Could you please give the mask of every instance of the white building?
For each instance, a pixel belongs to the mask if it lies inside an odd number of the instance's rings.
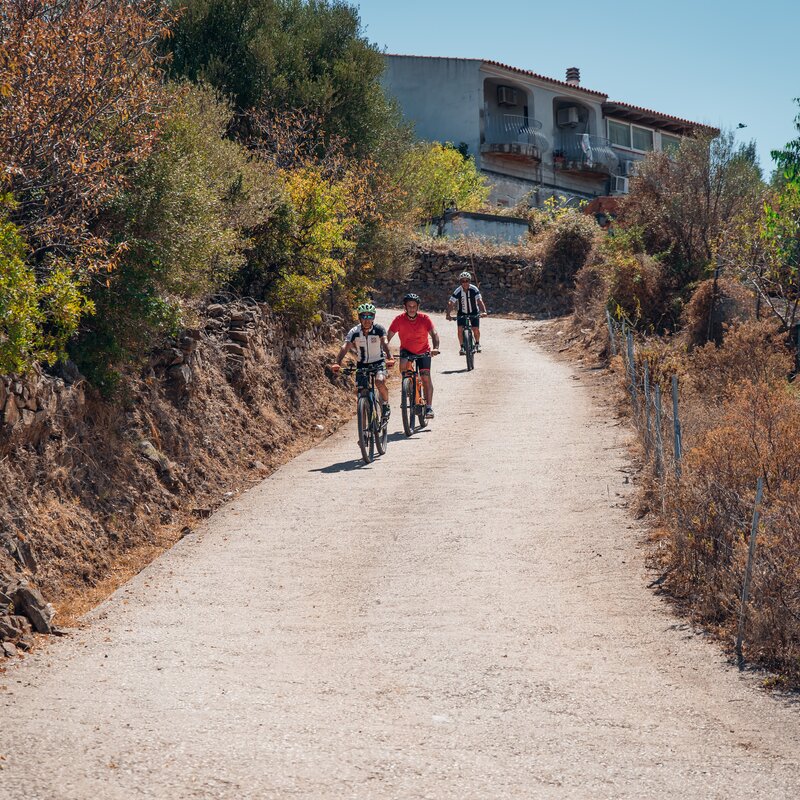
[[[625,193],[636,162],[653,150],[667,150],[696,129],[716,135],[720,132],[716,128],[609,99],[606,94],[580,86],[580,70],[569,67],[565,82],[493,61],[456,58],[386,55],[387,66],[383,81],[387,92],[396,98],[406,119],[414,123],[418,138],[465,145],[493,186],[491,200],[500,205],[513,205],[532,192],[533,203],[538,205],[553,194],[582,199]]]

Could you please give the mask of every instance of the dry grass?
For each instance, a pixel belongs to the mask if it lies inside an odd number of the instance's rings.
[[[668,575],[665,586],[686,611],[731,646],[736,632],[756,486],[759,475],[766,481],[745,638],[746,660],[773,669],[785,686],[800,687],[800,460],[800,398],[786,379],[793,360],[773,322],[751,320],[727,326],[720,347],[712,342],[689,351],[683,337],[641,339],[637,345],[637,375],[641,375],[646,360],[653,383],[663,387],[664,472],[660,475],[655,471],[654,434],[649,441],[650,455],[642,476],[642,506],[653,511],[660,564]],[[680,414],[684,454],[680,479],[675,475],[670,385],[673,374],[680,381]],[[644,415],[638,420],[643,453],[646,449]],[[627,388],[623,369],[621,383]]]

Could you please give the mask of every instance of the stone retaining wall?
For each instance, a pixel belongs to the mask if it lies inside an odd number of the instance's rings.
[[[414,265],[407,281],[380,281],[375,290],[375,301],[388,305],[399,305],[404,294],[412,290],[421,296],[424,309],[441,311],[446,308],[448,298],[458,283],[458,275],[463,271],[469,271],[482,292],[488,309],[496,313],[524,313],[545,319],[571,312],[571,289],[549,279],[534,260],[512,255],[499,255],[488,257],[466,255],[453,251],[420,250],[414,253]]]

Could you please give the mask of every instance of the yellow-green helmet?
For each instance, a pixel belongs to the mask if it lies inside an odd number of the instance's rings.
[[[358,315],[369,313],[374,315],[376,312],[376,308],[374,304],[367,302],[368,303],[363,303],[358,306],[357,311]]]

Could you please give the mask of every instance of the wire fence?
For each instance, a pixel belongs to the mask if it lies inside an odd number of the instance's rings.
[[[687,539],[691,539],[692,521],[684,518],[680,505],[672,501],[679,492],[684,498],[706,489],[691,485],[692,476],[685,476],[683,462],[686,449],[682,416],[681,388],[678,375],[653,377],[648,359],[641,354],[636,332],[624,322],[617,322],[607,310],[606,317],[609,339],[609,353],[614,357],[620,356],[624,362],[626,387],[632,418],[642,445],[646,468],[652,470],[657,500],[662,515],[671,514]],[[751,520],[745,517],[745,499],[720,484],[714,487],[716,495],[724,498],[727,524],[732,531],[748,531],[745,560],[737,550],[735,535],[719,536],[713,544],[717,563],[723,563],[731,573],[715,600],[721,605],[725,615],[738,620],[735,648],[740,669],[744,665],[743,644],[747,641],[749,612],[753,603],[751,588],[753,572],[758,563],[757,540],[763,501],[763,478],[759,477],[755,492],[755,502],[750,506]],[[696,562],[687,564],[687,573],[708,575],[709,569],[692,547],[686,547],[686,558]],[[691,507],[701,506],[705,500],[695,496]],[[764,570],[769,571],[769,564],[763,564]]]

